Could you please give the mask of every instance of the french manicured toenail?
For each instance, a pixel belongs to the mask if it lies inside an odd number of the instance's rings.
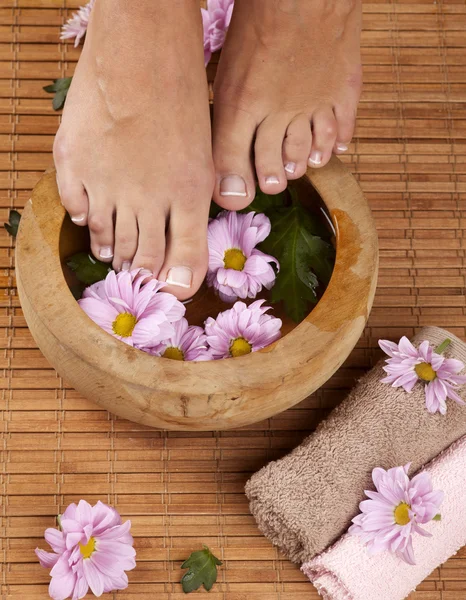
[[[285,171],[293,175],[296,169],[296,163],[292,162],[290,162],[285,165]]]
[[[242,177],[235,175],[230,175],[223,178],[220,182],[220,196],[232,196],[247,197],[247,189],[246,184]]]
[[[75,223],[80,223],[84,221],[86,217],[86,214],[79,214],[81,215],[77,215],[71,216],[71,220]]]
[[[129,271],[131,266],[131,262],[129,261],[124,261],[121,267],[122,271]]]
[[[337,144],[337,150],[341,152],[344,152],[348,150],[348,146],[344,144]]]
[[[265,182],[267,185],[274,184],[279,184],[280,182],[277,176],[269,176],[265,178]]]
[[[309,162],[314,165],[320,165],[322,161],[322,152],[318,151],[312,151],[312,152],[309,158]]]
[[[113,256],[113,251],[112,247],[102,247],[99,252],[99,254],[100,258],[107,259],[112,258]]]
[[[190,288],[192,284],[193,275],[193,271],[188,267],[182,266],[172,267],[169,271],[166,279],[166,283],[176,286],[184,288]]]

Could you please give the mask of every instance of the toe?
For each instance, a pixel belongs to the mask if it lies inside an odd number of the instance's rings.
[[[313,134],[311,152],[309,158],[309,164],[311,167],[318,168],[325,166],[328,162],[330,158],[336,141],[337,133],[337,122],[332,109],[329,107],[316,110],[312,117],[312,130]]]
[[[334,109],[337,125],[337,136],[335,144],[334,151],[337,155],[346,152],[352,139],[354,132],[356,116],[356,109],[340,106],[336,106]]]
[[[114,251],[114,235],[113,208],[108,205],[103,205],[93,202],[91,197],[90,204],[90,209],[88,219],[88,223],[91,241],[91,251],[95,257],[104,262],[112,262]]]
[[[166,217],[164,212],[157,207],[154,207],[153,211],[142,211],[137,218],[137,226],[139,232],[137,250],[131,265],[131,269],[142,268],[150,270],[159,279],[159,272],[164,260],[165,250],[165,239]]]
[[[62,204],[70,216],[71,220],[77,225],[83,226],[87,225],[89,206],[88,198],[83,184],[79,179],[74,177],[71,173],[67,173],[65,169],[57,172],[57,184]]]
[[[133,211],[125,207],[119,207],[116,212],[115,235],[115,244],[113,264],[113,268],[117,271],[130,269],[132,262],[137,250],[138,240],[138,229],[136,216]]]
[[[288,126],[283,144],[283,163],[287,179],[297,179],[305,174],[307,167],[307,163],[311,150],[311,143],[312,139],[311,126],[308,116],[302,114],[295,117]]]
[[[256,125],[252,116],[245,112],[219,104],[214,110],[213,145],[213,156],[216,174],[216,180],[213,198],[218,205],[229,210],[239,210],[249,205],[255,197],[255,182],[251,158],[252,146]]]
[[[81,226],[87,225],[88,220],[89,204],[88,197],[81,179],[74,174],[72,164],[73,154],[67,139],[59,130],[54,141],[53,152],[54,160],[56,167],[56,177],[57,185],[62,204],[67,211],[74,223]]]
[[[260,189],[265,193],[270,194],[276,194],[286,189],[287,183],[287,179],[283,163],[282,152],[283,140],[290,120],[289,116],[282,116],[269,115],[259,126],[257,130],[254,149],[256,173]]]
[[[160,272],[159,279],[170,284],[163,290],[173,293],[179,300],[185,300],[193,296],[202,284],[206,274],[208,262],[207,233],[208,211],[208,202],[205,207],[195,211],[187,210],[185,206],[181,205],[172,206],[167,241],[167,251],[164,264]]]

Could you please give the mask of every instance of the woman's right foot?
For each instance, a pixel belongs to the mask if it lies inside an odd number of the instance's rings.
[[[112,264],[116,270],[141,267],[149,268],[159,279],[170,282],[167,288],[182,300],[192,296],[204,280],[208,259],[206,238],[208,214],[214,183],[207,84],[204,64],[201,19],[198,0],[181,0],[169,3],[150,0],[98,0],[94,7],[85,43],[67,99],[62,121],[54,145],[54,155],[61,200],[76,225],[89,226],[92,252],[98,259]]]
[[[214,200],[226,209],[239,209],[249,204],[254,198],[256,178],[263,193],[275,194],[285,190],[288,180],[302,177],[308,166],[319,168],[326,165],[332,154],[346,151],[352,138],[361,85],[360,33],[361,25],[361,0],[236,0],[215,83],[213,153],[217,177]]]

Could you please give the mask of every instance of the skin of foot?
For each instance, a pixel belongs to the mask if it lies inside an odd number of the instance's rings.
[[[214,86],[213,154],[216,172],[214,200],[226,209],[241,209],[253,200],[256,180],[264,193],[274,194],[285,190],[288,181],[301,177],[308,166],[320,168],[326,165],[333,153],[338,154],[346,151],[353,135],[356,113],[362,85],[362,75],[360,50],[361,12],[360,0],[236,0],[232,19],[222,53]]]
[[[151,270],[157,278],[170,284],[166,289],[182,300],[191,297],[203,282],[208,262],[207,239],[208,212],[214,185],[208,93],[204,64],[201,17],[198,0],[178,0],[174,2],[110,0],[98,0],[94,7],[85,43],[69,92],[61,124],[54,143],[54,157],[61,201],[76,225],[89,227],[92,253],[99,259],[112,264],[116,271],[143,267]]]

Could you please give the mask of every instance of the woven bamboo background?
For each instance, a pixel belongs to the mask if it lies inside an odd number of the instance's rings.
[[[375,0],[364,5],[363,53],[366,77],[355,142],[345,160],[356,174],[374,210],[380,236],[381,268],[377,299],[365,333],[348,361],[324,388],[292,410],[244,430],[219,433],[170,433],[154,431],[116,418],[79,397],[48,365],[28,332],[15,291],[13,243],[4,230],[0,231],[1,461],[0,553],[2,599],[32,600],[47,598],[48,573],[38,565],[32,550],[42,542],[43,532],[68,503],[83,498],[108,502],[132,520],[138,555],[138,568],[130,574],[130,588],[117,596],[126,600],[140,599],[179,600],[184,597],[180,585],[180,562],[204,542],[225,562],[209,600],[315,600],[318,595],[306,579],[259,534],[249,513],[242,486],[252,472],[296,446],[343,397],[356,380],[377,359],[376,340],[381,337],[397,338],[427,324],[437,324],[466,339],[465,285],[466,163],[466,0]],[[43,170],[52,164],[51,147],[59,119],[42,87],[54,78],[72,74],[80,50],[58,42],[59,27],[80,0],[0,0],[0,222],[6,221],[10,207],[21,209]],[[466,600],[466,550],[433,573],[412,596],[413,600]]]

